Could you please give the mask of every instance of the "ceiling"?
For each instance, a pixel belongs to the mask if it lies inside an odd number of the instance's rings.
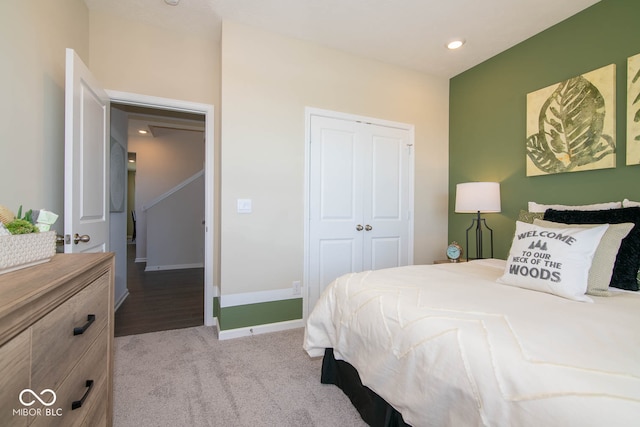
[[[115,103],[111,103],[111,107],[127,113],[128,127],[128,138],[164,138],[173,140],[180,144],[185,131],[191,133],[196,132],[201,135],[203,143],[205,139],[205,116],[200,114],[191,113],[146,107]],[[128,171],[136,171],[136,152],[129,152]],[[145,131],[145,134],[141,134],[140,131]]]
[[[164,0],[84,0],[90,10],[111,13],[168,29],[200,34],[220,40],[222,20],[233,21],[287,36],[438,76],[450,78],[470,68],[598,2],[600,0],[181,0],[177,6],[167,5]],[[467,44],[455,51],[446,50],[445,44],[455,38],[464,38]]]
[[[165,133],[171,131],[196,131],[204,134],[205,128],[205,119],[204,115],[200,114],[168,110],[141,106],[113,103],[112,101],[111,106],[128,114],[129,127],[128,128],[128,136],[140,136],[139,131],[141,130],[149,132],[149,137],[154,137],[161,136]]]

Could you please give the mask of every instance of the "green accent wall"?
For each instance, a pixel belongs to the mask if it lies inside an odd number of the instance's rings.
[[[456,183],[475,181],[496,181],[501,183],[502,213],[482,215],[494,230],[495,257],[504,259],[508,254],[519,210],[527,208],[527,201],[549,204],[586,204],[599,202],[620,201],[624,198],[640,201],[640,165],[626,166],[626,108],[627,58],[640,52],[640,0],[603,0],[593,6],[548,29],[450,80],[450,125],[449,238],[465,245],[465,232],[474,215],[454,213]],[[525,167],[526,116],[526,94],[602,67],[612,63],[616,64],[616,118],[617,168],[527,177]],[[489,239],[485,233],[485,248]],[[474,242],[470,232],[470,245]]]
[[[219,302],[219,298],[214,298],[214,315],[218,318],[218,322],[220,330],[227,330],[254,326],[300,319],[303,317],[302,302],[301,298],[236,306],[220,308]]]

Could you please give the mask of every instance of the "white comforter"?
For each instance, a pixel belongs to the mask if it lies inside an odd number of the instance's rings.
[[[640,426],[640,295],[624,291],[612,297],[594,297],[594,304],[577,302],[544,293],[516,288],[496,283],[504,268],[504,261],[484,260],[467,263],[404,267],[345,275],[328,286],[308,319],[303,348],[312,356],[322,356],[324,348],[334,348],[335,358],[347,361],[357,369],[363,382],[398,410],[406,422],[414,426]]]

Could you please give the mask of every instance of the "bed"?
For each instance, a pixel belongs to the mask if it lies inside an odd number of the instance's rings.
[[[420,265],[348,274],[337,279],[326,288],[307,321],[303,348],[313,357],[324,356],[323,381],[340,385],[370,425],[453,426],[569,426],[637,425],[640,419],[640,334],[635,328],[640,326],[640,295],[636,292],[640,246],[640,230],[635,222],[618,242],[606,281],[611,280],[625,256],[633,258],[627,273],[634,269],[634,291],[605,286],[591,288],[596,256],[613,227],[597,225],[603,220],[595,214],[590,226],[565,225],[585,222],[583,218],[571,219],[571,214],[559,213],[564,223],[553,226],[519,222],[508,260],[487,259],[454,264]],[[578,289],[567,295],[553,288],[552,278],[539,287],[531,286],[531,277],[518,277],[523,283],[514,283],[507,278],[515,263],[518,235],[539,235],[554,236],[554,244],[567,247],[567,241],[584,242],[589,234],[591,255],[582,256],[575,273],[585,270]],[[560,255],[545,246],[544,255],[556,266]],[[558,274],[570,274],[569,260],[563,258],[564,268]],[[629,211],[640,220],[640,207]],[[566,240],[569,229],[577,234]]]

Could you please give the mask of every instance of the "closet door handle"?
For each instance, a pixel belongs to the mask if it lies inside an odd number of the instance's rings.
[[[81,327],[75,327],[73,331],[74,336],[78,335],[82,335],[91,325],[91,324],[95,321],[96,317],[94,314],[89,314],[87,317],[87,323]]]
[[[362,231],[363,230],[363,226],[359,224],[356,226],[356,230],[358,231]]]
[[[72,403],[72,408],[70,409],[74,410],[79,408],[83,405],[91,390],[94,384],[94,380],[87,380],[86,383],[85,387],[87,387],[86,391],[80,400],[74,401]]]
[[[372,230],[372,226],[371,226],[367,224],[365,227],[366,232],[367,231],[371,231]]]

